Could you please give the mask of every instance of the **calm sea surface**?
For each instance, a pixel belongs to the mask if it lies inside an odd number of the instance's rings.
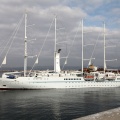
[[[120,88],[95,88],[89,89],[85,88],[87,89],[61,89],[41,90],[25,90],[17,91],[19,90],[13,91],[0,91],[0,120],[71,120],[80,117],[88,115],[106,110],[108,110],[112,108],[120,107]]]

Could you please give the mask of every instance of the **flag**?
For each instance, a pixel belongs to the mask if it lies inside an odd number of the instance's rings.
[[[6,64],[6,55],[2,63],[2,64]]]
[[[107,69],[106,62],[105,63],[105,69]]]
[[[89,65],[91,65],[91,58],[88,64]]]
[[[35,62],[35,64],[38,64],[38,57]]]
[[[67,59],[66,59],[64,64],[67,64]]]

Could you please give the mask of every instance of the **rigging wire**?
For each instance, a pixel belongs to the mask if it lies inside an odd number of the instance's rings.
[[[51,23],[48,31],[44,41],[42,46],[40,50],[34,63],[29,73],[30,76],[31,71],[32,71],[36,64],[36,62],[38,59],[43,49],[45,43],[47,39],[49,33],[51,29],[52,25],[54,21],[54,18]]]
[[[3,41],[0,45],[1,48],[6,42],[7,41]],[[4,50],[3,48],[0,53],[0,57],[1,56]],[[5,47],[4,46],[4,48],[5,48]]]
[[[3,52],[7,47],[14,35],[18,26],[19,22],[18,23],[16,27],[11,36],[6,45],[2,51],[1,54],[3,53]]]
[[[73,46],[73,44],[77,36],[78,31],[79,29],[79,25],[80,27],[81,21],[78,26],[78,28],[74,37],[74,40],[73,38],[72,44],[70,48],[67,56],[63,66],[62,69],[63,70],[67,60],[70,54],[71,50]]]
[[[93,51],[90,58],[88,65],[89,67],[89,62],[90,64],[93,57],[95,49],[96,49],[97,43],[101,34],[101,32],[100,32],[97,39],[93,49]]]
[[[13,33],[8,41],[1,54],[3,53],[3,52],[7,48],[8,45],[11,42],[11,43],[5,55],[6,58],[8,54],[11,47],[15,38],[15,37],[20,27],[21,24],[22,22],[24,17],[24,15],[23,14],[14,31],[13,31]],[[2,67],[3,64],[1,63],[0,68]],[[13,39],[12,38],[13,38]],[[12,40],[11,39],[12,39]]]

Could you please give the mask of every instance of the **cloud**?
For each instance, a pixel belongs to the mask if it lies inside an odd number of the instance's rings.
[[[102,64],[99,59],[104,57],[103,56],[103,23],[101,22],[105,21],[106,25],[106,32],[110,35],[106,35],[107,41],[110,45],[113,39],[115,44],[119,43],[120,36],[119,33],[120,28],[119,25],[120,20],[119,13],[120,9],[119,8],[119,3],[118,5],[116,4],[120,2],[117,0],[90,0],[92,1],[84,0],[61,0],[63,1],[57,0],[34,0],[36,1],[30,0],[1,0],[0,3],[0,17],[1,15],[0,24],[0,33],[1,48],[4,48],[5,44],[9,39],[13,32],[18,22],[24,14],[26,8],[28,12],[28,25],[36,24],[26,29],[28,30],[27,31],[28,40],[35,39],[37,39],[36,40],[32,42],[28,42],[28,54],[32,55],[33,54],[37,55],[43,44],[52,21],[54,19],[54,15],[57,15],[57,38],[58,42],[62,41],[63,43],[56,46],[61,49],[62,47],[61,56],[63,56],[67,55],[68,51],[71,49],[71,52],[70,57],[74,57],[77,56],[81,57],[81,25],[79,26],[80,22],[83,17],[84,21],[84,44],[88,44],[92,43],[95,44],[97,39],[98,39],[99,34],[101,33],[100,37],[99,38],[95,54],[95,57],[98,58],[96,61],[97,64]],[[21,55],[22,58],[24,54],[24,19],[18,33],[13,43],[9,56],[12,60],[14,54],[18,59]],[[49,55],[48,60],[52,55],[53,57],[54,47],[54,21],[51,27],[51,28],[51,29],[48,35],[48,37],[43,48],[43,50],[40,56],[44,58]],[[93,50],[94,46],[89,46],[85,48],[83,49],[85,49],[84,54],[85,54],[84,58],[88,58],[90,57]],[[76,34],[77,29],[78,31],[73,47],[71,48],[71,46]],[[119,48],[119,47],[115,48],[112,48],[112,52],[113,51]],[[114,21],[114,25],[113,22],[106,23],[109,21]],[[2,42],[5,41],[4,43]],[[110,55],[113,56],[115,55]],[[44,59],[43,62],[44,64]],[[74,60],[73,63],[74,65]]]

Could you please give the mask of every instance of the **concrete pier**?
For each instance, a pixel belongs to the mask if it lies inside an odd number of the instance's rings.
[[[106,111],[94,114],[83,117],[75,119],[73,120],[120,120],[120,107],[118,108],[117,108]]]

